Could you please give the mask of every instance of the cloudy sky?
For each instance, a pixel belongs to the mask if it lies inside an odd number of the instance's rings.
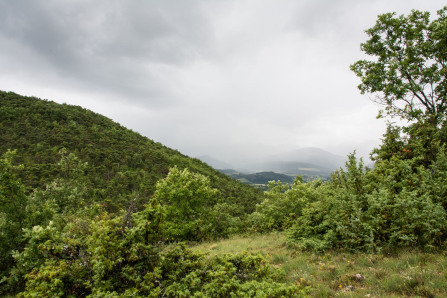
[[[141,134],[191,156],[209,155],[226,162],[242,162],[303,147],[318,147],[343,156],[355,149],[366,157],[373,147],[378,145],[385,128],[384,120],[375,120],[379,107],[360,94],[357,88],[359,81],[349,69],[349,65],[364,57],[360,50],[360,43],[366,40],[364,30],[373,26],[378,14],[394,11],[405,15],[412,9],[430,11],[434,17],[446,1],[384,0],[268,0],[242,0],[214,1],[186,0],[152,1],[84,0],[72,1],[52,0],[0,1],[0,89],[80,106],[102,114]]]

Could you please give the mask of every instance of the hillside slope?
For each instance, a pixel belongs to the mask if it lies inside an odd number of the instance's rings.
[[[243,207],[243,212],[251,212],[262,195],[259,191],[230,178],[197,159],[190,158],[175,150],[170,149],[116,123],[106,117],[78,106],[57,103],[32,97],[26,97],[10,92],[0,91],[0,155],[10,149],[17,149],[17,163],[24,164],[25,168],[21,175],[22,182],[30,189],[40,187],[62,175],[57,164],[60,158],[59,152],[61,148],[66,148],[70,153],[74,153],[83,162],[87,162],[88,166],[85,172],[91,193],[89,194],[94,201],[107,203],[110,210],[117,210],[127,206],[130,200],[136,201],[140,208],[152,196],[157,181],[168,173],[170,167],[188,168],[193,171],[210,177],[213,186],[221,191],[223,199]]]

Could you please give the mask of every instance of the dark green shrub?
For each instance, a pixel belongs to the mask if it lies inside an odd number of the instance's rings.
[[[309,203],[321,200],[323,190],[321,189],[322,183],[319,179],[313,182],[303,183],[301,178],[297,177],[294,182],[290,187],[286,183],[285,185],[280,182],[271,181],[269,184],[269,190],[265,192],[265,198],[263,202],[257,205],[256,211],[249,216],[248,220],[252,229],[259,231],[283,230],[289,228],[297,219],[301,217],[303,208]]]
[[[209,178],[198,173],[191,172],[187,169],[181,170],[176,167],[172,167],[166,178],[158,181],[153,199],[161,203],[165,216],[163,233],[168,240],[173,241],[194,241],[225,236],[232,232],[236,231],[241,227],[240,219],[231,215],[238,212],[236,205],[224,202],[220,202],[220,192],[216,189],[211,187],[211,183]]]
[[[360,250],[375,251],[384,248],[410,247],[415,246],[427,249],[439,248],[445,239],[446,225],[446,213],[438,193],[443,192],[436,183],[443,179],[438,172],[425,168],[412,159],[404,160],[394,158],[376,163],[376,167],[372,170],[368,170],[351,155],[346,165],[346,170],[335,172],[329,185],[333,193],[328,193],[319,201],[309,203],[303,209],[303,214],[289,230],[289,239],[291,243],[303,248],[322,250],[332,248],[341,248],[352,251]]]
[[[262,256],[245,253],[236,255],[228,255],[210,258],[203,254],[192,251],[182,244],[174,244],[167,248],[160,241],[163,215],[160,206],[153,201],[144,211],[135,214],[130,225],[126,222],[124,217],[97,216],[95,220],[83,219],[81,215],[64,219],[66,224],[50,222],[46,227],[37,226],[27,231],[28,245],[23,252],[14,254],[19,268],[14,272],[26,280],[25,291],[18,296],[30,297],[41,296],[67,296],[80,297],[84,296],[183,297],[197,296],[202,297],[287,297],[303,296],[310,289],[286,284],[281,282],[282,275],[268,265]]]
[[[25,227],[26,221],[26,213],[25,211],[27,200],[25,193],[25,189],[23,185],[16,175],[16,170],[22,167],[13,165],[13,159],[15,155],[15,151],[7,151],[0,159],[0,295],[2,291],[1,286],[5,281],[14,262],[12,256],[12,251],[21,249],[24,244],[22,239],[23,233],[21,229]]]

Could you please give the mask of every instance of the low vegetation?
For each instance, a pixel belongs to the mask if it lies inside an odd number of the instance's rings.
[[[270,262],[273,267],[282,272],[284,280],[289,283],[308,290],[308,295],[312,297],[400,297],[405,296],[428,297],[447,297],[447,256],[445,251],[425,252],[415,249],[398,249],[388,253],[352,253],[341,250],[332,250],[321,253],[313,251],[298,251],[287,244],[287,237],[285,233],[254,234],[243,236],[236,236],[224,240],[202,243],[192,246],[192,250],[208,254],[209,259],[220,255],[244,253],[249,254],[260,254]]]

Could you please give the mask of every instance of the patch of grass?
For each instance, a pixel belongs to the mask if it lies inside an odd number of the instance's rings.
[[[312,291],[310,296],[315,297],[401,297],[406,296],[429,297],[447,297],[447,256],[445,252],[430,253],[407,250],[396,251],[391,254],[383,254],[350,253],[334,251],[324,253],[303,252],[289,249],[286,243],[286,237],[284,233],[242,235],[215,242],[206,242],[193,246],[194,249],[214,255],[246,251],[254,253],[260,253],[269,260],[273,266],[283,271],[286,281],[304,286],[312,286]]]
[[[203,242],[193,247],[195,249],[210,253],[210,255],[214,255],[228,253],[237,253],[242,251],[255,252],[259,252],[264,255],[268,255],[273,253],[277,253],[283,255],[290,254],[285,243],[285,235],[282,233],[272,233],[270,234],[258,234],[247,236],[241,235],[237,235],[230,238],[212,242]]]

